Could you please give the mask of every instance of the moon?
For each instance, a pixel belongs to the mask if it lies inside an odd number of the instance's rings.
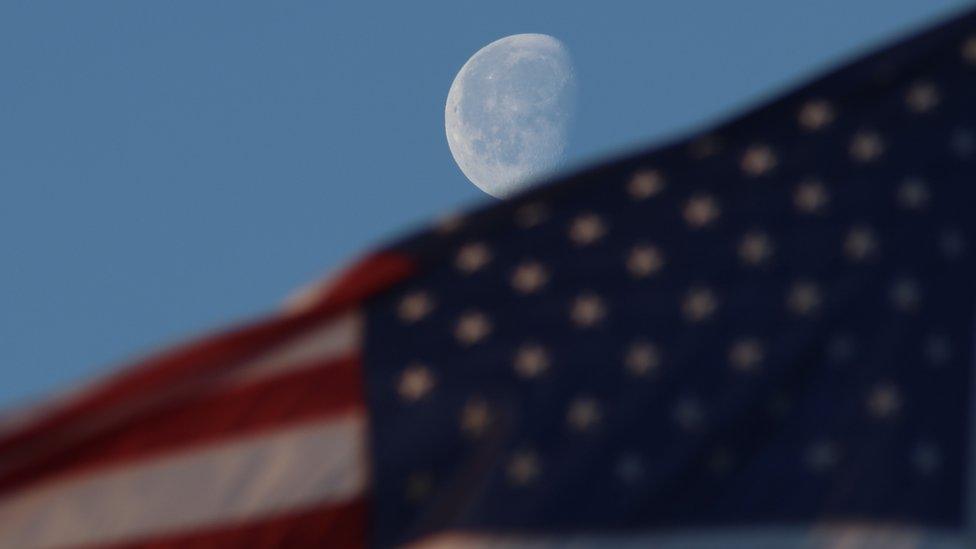
[[[450,151],[464,175],[483,191],[494,197],[503,198],[513,195],[537,179],[554,171],[563,163],[576,107],[576,78],[569,52],[562,42],[546,34],[517,34],[494,41],[475,53],[462,67],[450,87],[445,108],[445,130]]]

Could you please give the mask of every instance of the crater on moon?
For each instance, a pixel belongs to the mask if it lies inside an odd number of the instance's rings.
[[[575,112],[576,80],[569,53],[559,40],[545,34],[518,34],[499,39],[478,51],[464,64],[451,85],[445,108],[445,129],[451,153],[465,176],[486,193],[501,198],[513,195],[534,180],[551,172],[563,161]]]

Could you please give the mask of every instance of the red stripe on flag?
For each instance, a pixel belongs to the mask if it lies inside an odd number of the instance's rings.
[[[358,357],[347,358],[312,364],[249,384],[216,387],[217,391],[198,394],[191,399],[182,399],[154,409],[149,413],[135,415],[111,428],[72,444],[59,446],[49,453],[37,452],[35,458],[21,467],[0,476],[0,493],[7,492],[34,481],[71,475],[210,443],[342,414],[363,406],[364,400]]]
[[[312,311],[329,314],[346,309],[382,291],[386,290],[415,273],[417,265],[407,257],[393,253],[385,252],[376,254],[354,264],[340,273],[336,279],[327,281],[303,293],[298,303],[294,303],[293,309],[299,312]]]
[[[27,427],[0,440],[0,456],[20,445],[68,427],[78,420],[89,420],[94,415],[125,402],[132,402],[147,397],[146,393],[163,388],[170,392],[183,386],[187,379],[206,380],[219,372],[250,358],[298,333],[310,324],[311,314],[300,317],[278,318],[198,341],[148,360],[134,368],[119,373],[91,392],[44,417]]]
[[[160,537],[113,546],[114,549],[205,549],[223,547],[307,547],[353,549],[366,547],[368,505],[362,499],[339,505],[327,505],[304,511],[196,532]]]

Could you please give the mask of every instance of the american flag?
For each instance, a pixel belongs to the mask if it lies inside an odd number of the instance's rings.
[[[583,171],[507,202],[453,217],[368,257],[267,320],[230,330],[152,357],[105,380],[11,416],[0,434],[0,547],[414,546],[419,547],[976,547],[972,366],[976,280],[976,182],[976,13],[963,16],[862,59],[706,133]]]

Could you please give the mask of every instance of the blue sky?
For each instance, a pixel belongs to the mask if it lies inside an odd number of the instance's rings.
[[[498,37],[525,32],[549,33],[566,43],[574,57],[580,88],[580,110],[569,153],[575,164],[667,139],[750,106],[850,56],[972,4],[971,0],[664,0],[608,3],[525,0],[481,2],[249,2],[243,1],[89,2],[5,2],[0,5],[0,378],[0,405],[10,405],[61,388],[195,333],[267,312],[295,289],[388,239],[450,209],[491,201],[464,178],[450,156],[443,130],[443,103],[454,75],[471,54]]]

